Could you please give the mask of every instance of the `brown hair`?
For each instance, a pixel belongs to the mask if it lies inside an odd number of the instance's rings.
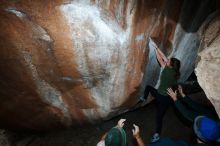
[[[172,58],[170,59],[171,61],[171,65],[174,69],[176,72],[176,79],[179,79],[180,77],[180,70],[179,72],[181,64],[180,60],[179,60],[176,58]]]

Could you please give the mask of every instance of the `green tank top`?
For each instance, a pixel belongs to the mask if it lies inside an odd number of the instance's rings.
[[[169,88],[177,84],[176,73],[176,72],[173,68],[167,67],[165,67],[162,72],[161,74],[160,81],[160,85],[158,89],[158,92],[163,95],[167,96],[168,95],[167,92],[167,88]]]

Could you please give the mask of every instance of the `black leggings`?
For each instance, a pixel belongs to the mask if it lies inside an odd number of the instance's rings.
[[[151,95],[155,97],[157,106],[156,107],[156,133],[161,133],[162,127],[163,118],[166,112],[169,107],[173,102],[171,98],[168,96],[166,96],[159,94],[157,90],[151,86],[148,86],[145,88],[144,95],[145,100],[148,96],[150,92],[151,94]]]

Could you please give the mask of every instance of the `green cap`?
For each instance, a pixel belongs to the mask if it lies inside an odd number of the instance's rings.
[[[108,133],[105,139],[105,146],[126,146],[126,134],[124,130],[122,129],[124,128],[114,127],[108,132]]]

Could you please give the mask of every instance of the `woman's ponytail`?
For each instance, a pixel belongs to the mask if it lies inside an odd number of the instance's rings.
[[[171,65],[174,69],[176,72],[176,79],[179,79],[180,77],[180,70],[179,72],[181,64],[180,60],[179,60],[176,58],[171,58]]]

